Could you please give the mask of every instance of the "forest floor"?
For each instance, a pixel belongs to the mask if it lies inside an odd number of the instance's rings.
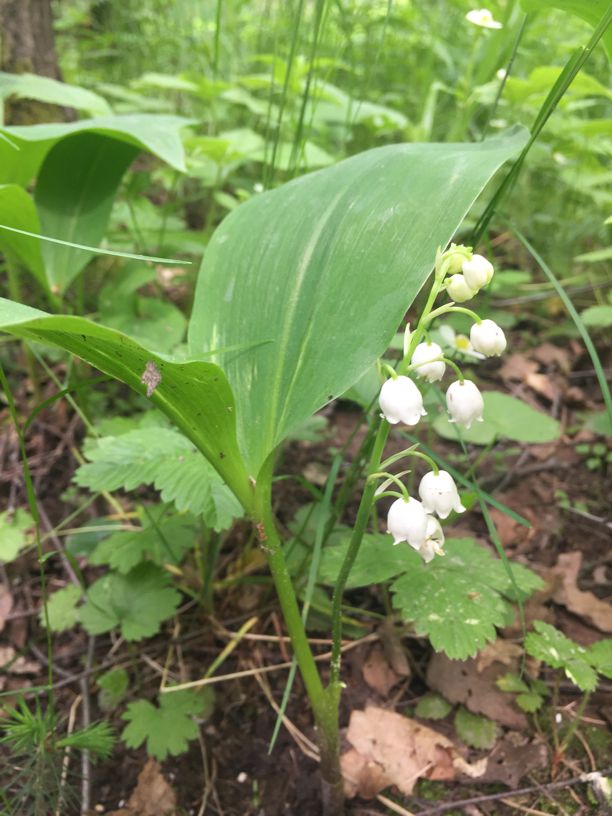
[[[67,718],[72,710],[78,722],[85,704],[92,722],[102,717],[93,680],[102,667],[124,666],[136,675],[140,696],[155,696],[169,664],[181,680],[197,680],[244,622],[256,615],[257,621],[215,674],[230,677],[212,684],[211,711],[187,753],[159,764],[119,742],[111,759],[92,765],[90,783],[91,813],[140,814],[223,814],[227,816],[318,816],[321,812],[312,720],[300,679],[296,678],[275,747],[268,751],[287,677],[287,668],[270,669],[291,660],[273,590],[267,582],[254,582],[224,589],[215,596],[214,616],[207,617],[190,601],[183,606],[172,629],[135,647],[114,637],[99,636],[92,640],[79,628],[54,637],[53,656],[57,706]],[[593,787],[578,778],[612,765],[609,725],[612,720],[612,684],[603,681],[578,713],[581,694],[569,681],[556,682],[552,671],[542,667],[540,677],[554,694],[539,715],[525,715],[494,681],[520,662],[521,625],[518,620],[475,660],[451,661],[434,653],[426,640],[390,621],[385,593],[374,587],[348,593],[349,604],[387,618],[373,623],[360,618],[361,634],[343,661],[342,727],[347,728],[352,713],[370,706],[412,716],[419,700],[431,689],[497,722],[494,746],[481,751],[459,743],[450,716],[422,724],[454,742],[470,767],[485,759],[486,770],[474,779],[433,762],[416,770],[411,795],[390,787],[381,794],[373,782],[370,798],[355,796],[347,807],[354,816],[393,812],[401,814],[578,814],[605,812]],[[606,517],[610,502],[605,459],[595,465],[586,449],[603,439],[580,426],[579,413],[602,408],[591,361],[578,340],[548,341],[526,349],[524,330],[509,333],[513,353],[478,370],[484,386],[511,393],[561,421],[565,432],[557,442],[538,445],[501,444],[483,458],[478,470],[481,486],[532,523],[528,529],[494,509],[492,515],[508,557],[529,566],[543,577],[546,586],[524,606],[527,626],[536,618],[553,624],[583,646],[611,635],[609,558],[612,528]],[[19,673],[9,667],[0,674],[4,692],[46,682],[45,635],[38,621],[41,586],[34,552],[0,571],[0,650],[25,658]],[[54,527],[66,514],[59,496],[68,488],[76,463],[73,451],[84,435],[79,421],[62,401],[40,413],[30,429],[27,448],[46,527]],[[323,483],[333,450],[345,445],[362,414],[345,402],[327,407],[328,435],[322,442],[290,442],[283,456],[283,471]],[[1,448],[3,493],[10,507],[25,503],[17,445],[5,412]],[[310,495],[292,479],[277,483],[276,501],[281,522],[287,523]],[[251,532],[240,522],[225,539],[220,559],[220,575],[232,565]],[[484,519],[475,508],[448,534],[488,541]],[[568,749],[560,752],[558,735],[579,715],[582,721]],[[66,577],[57,558],[47,566],[51,588],[65,585]],[[68,779],[80,799],[80,763],[72,759]],[[435,449],[450,459],[459,452],[456,444],[439,440]],[[264,573],[256,549],[244,569],[255,575]],[[325,632],[314,632],[319,653],[326,653]],[[111,715],[113,725],[119,733],[124,723]],[[27,399],[27,382],[24,378],[22,400]]]

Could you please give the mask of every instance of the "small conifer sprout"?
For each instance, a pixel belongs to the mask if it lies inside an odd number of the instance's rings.
[[[470,339],[473,349],[489,357],[501,355],[505,350],[507,345],[507,341],[503,330],[493,320],[485,319],[481,323],[473,325],[470,332]]]
[[[441,469],[437,474],[433,471],[426,474],[422,479],[419,486],[419,496],[426,512],[430,514],[436,513],[442,519],[447,518],[452,510],[458,513],[464,512],[466,508],[462,505],[455,482],[450,474]]]
[[[464,278],[467,284],[472,290],[477,291],[488,284],[491,280],[494,274],[494,267],[488,260],[481,255],[474,254],[471,259],[463,261],[462,270]]]
[[[428,517],[421,502],[409,496],[408,502],[405,498],[398,498],[390,507],[387,519],[387,530],[393,537],[395,545],[405,540],[414,548],[418,550],[425,542],[427,538],[427,525]]]
[[[464,426],[468,430],[475,421],[483,421],[484,401],[481,393],[473,381],[465,380],[463,381],[455,381],[449,387],[446,393],[446,401],[448,410],[450,414],[450,422],[455,422]]]
[[[451,300],[460,303],[470,300],[475,296],[476,290],[471,288],[468,284],[464,274],[454,274],[449,279],[446,285],[447,292]]]
[[[382,386],[379,398],[379,402],[382,414],[388,423],[395,424],[401,422],[410,426],[416,425],[422,416],[426,415],[421,394],[418,388],[410,378],[405,376],[397,376],[386,381]]]
[[[444,375],[446,366],[444,362],[440,359],[443,355],[442,348],[436,343],[430,342],[419,343],[415,349],[411,359],[411,365],[415,366],[415,374],[431,383],[441,380]]]

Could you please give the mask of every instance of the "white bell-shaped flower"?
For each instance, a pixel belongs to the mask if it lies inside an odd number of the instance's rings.
[[[445,363],[440,359],[443,355],[442,349],[437,343],[431,342],[419,343],[415,349],[411,359],[411,365],[416,366],[415,371],[416,375],[425,379],[431,383],[441,380],[445,372]]]
[[[473,290],[477,291],[490,282],[494,273],[494,269],[491,263],[487,259],[480,255],[474,254],[471,259],[464,261],[462,265],[462,270],[464,278],[468,286]]]
[[[436,473],[432,471],[426,474],[422,479],[419,486],[419,496],[427,513],[435,513],[442,519],[447,518],[452,510],[458,513],[464,512],[466,508],[462,505],[456,485],[451,475],[443,469]]]
[[[427,537],[427,515],[420,501],[410,497],[408,501],[403,498],[397,499],[390,507],[387,519],[387,529],[394,539],[393,543],[396,544],[402,541],[406,541],[416,549],[423,545]]]
[[[418,547],[414,547],[427,564],[437,555],[444,555],[443,545],[445,540],[442,528],[435,516],[427,515],[426,538],[423,544]]]
[[[459,303],[467,301],[473,298],[476,294],[476,290],[471,288],[463,274],[454,274],[449,279],[446,285],[447,292],[451,300]]]
[[[471,329],[470,334],[470,340],[473,348],[477,351],[488,356],[498,356],[502,354],[506,348],[507,342],[504,332],[493,320],[485,319],[479,324],[474,324]]]
[[[424,410],[422,396],[418,388],[412,380],[405,376],[398,376],[387,380],[382,386],[379,398],[380,408],[385,419],[391,424],[396,424],[400,422],[412,426],[417,424],[422,416],[428,413]]]
[[[477,387],[472,381],[465,380],[463,381],[456,381],[450,385],[446,393],[446,401],[448,410],[451,416],[450,422],[456,422],[465,426],[468,430],[474,421],[483,421],[484,401],[481,393]]]

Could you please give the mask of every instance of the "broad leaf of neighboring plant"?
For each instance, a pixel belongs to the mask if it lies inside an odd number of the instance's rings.
[[[525,145],[525,130],[515,129],[502,136],[477,144],[402,144],[374,149],[260,195],[238,208],[220,225],[209,245],[199,277],[189,334],[191,355],[197,357],[210,348],[229,349],[217,357],[236,395],[239,444],[251,474],[256,476],[268,456],[289,433],[322,406],[354,384],[387,347],[405,313],[431,271],[437,247],[447,245],[478,194],[498,167]],[[237,344],[263,344],[247,351],[231,352]]]
[[[87,632],[93,635],[107,632],[115,628],[119,628],[123,637],[129,641],[150,637],[158,632],[163,621],[173,615],[180,602],[180,593],[169,585],[169,575],[163,570],[151,563],[142,563],[125,575],[111,572],[96,581],[87,591],[84,605],[79,609],[79,619]]]
[[[0,224],[38,234],[40,230],[39,216],[32,198],[23,188],[15,184],[0,185]],[[44,288],[49,289],[45,274],[40,241],[36,238],[0,229],[0,247],[9,262],[24,267],[33,274]]]
[[[0,72],[0,99],[4,100],[11,97],[30,99],[84,111],[93,116],[111,116],[112,111],[108,103],[104,98],[89,90],[62,82],[51,78],[28,73],[18,74],[11,74],[4,72]]]
[[[9,127],[0,130],[20,149],[15,149],[5,142],[0,142],[0,177],[25,184],[33,174],[38,173],[34,194],[43,235],[64,241],[96,246],[105,234],[115,196],[123,175],[138,153],[144,150],[155,155],[177,169],[184,170],[184,151],[178,131],[191,120],[171,116],[132,115],[100,118],[73,123]],[[56,243],[43,242],[42,251],[46,279],[49,287],[56,293],[62,293],[95,253]],[[7,234],[0,231],[0,248]],[[10,225],[28,229],[23,223]]]
[[[579,17],[594,27],[598,25],[609,6],[609,0],[521,0],[521,4],[525,12],[545,11],[553,8],[558,9]],[[612,29],[608,29],[603,35],[602,40],[610,60],[612,60]]]
[[[47,617],[42,608],[39,614],[39,619],[42,625],[46,625],[46,620],[48,615],[49,628],[55,632],[61,632],[71,628],[79,621],[79,614],[78,605],[83,593],[82,589],[78,586],[71,584],[51,594],[48,599],[47,605]]]
[[[483,422],[473,424],[469,431],[462,427],[458,430],[456,424],[450,423],[446,414],[441,414],[433,421],[433,426],[437,433],[445,439],[456,440],[462,439],[466,442],[479,445],[489,445],[499,437],[525,443],[540,443],[552,441],[559,438],[561,434],[561,426],[558,421],[533,408],[523,401],[509,395],[495,391],[483,392],[484,405]]]
[[[229,528],[234,518],[242,514],[238,502],[211,465],[185,436],[170,428],[158,427],[143,427],[93,440],[86,445],[85,454],[89,461],[76,470],[75,483],[94,491],[132,490],[144,484],[151,484],[160,491],[163,502],[173,502],[179,511],[187,511],[201,516],[206,525],[218,531]]]
[[[512,612],[507,600],[513,596],[512,584],[503,562],[470,539],[448,539],[445,545],[446,555],[425,564],[419,555],[406,544],[393,545],[389,535],[372,534],[365,537],[350,575],[348,587],[365,586],[399,576],[391,586],[394,606],[399,609],[404,619],[414,622],[417,633],[428,636],[436,650],[443,651],[451,658],[462,660],[472,656],[488,642],[496,638],[495,627],[506,625]],[[338,546],[325,548],[322,558],[320,576],[325,583],[333,584],[337,577],[348,545],[347,540]],[[537,575],[521,565],[512,563],[512,572],[520,592],[525,597],[544,584]]]
[[[189,741],[196,738],[198,734],[198,726],[191,717],[206,714],[206,708],[210,709],[212,705],[202,693],[189,690],[185,690],[160,695],[158,707],[145,700],[140,700],[129,704],[122,718],[128,722],[121,736],[128,747],[136,748],[146,741],[147,754],[161,761],[169,755],[177,756],[187,749]]]
[[[52,316],[33,308],[0,298],[0,329],[20,337],[57,346],[77,355],[105,373],[125,383],[141,394],[147,394],[151,400],[193,443],[207,458],[245,507],[250,507],[252,491],[237,446],[235,430],[235,409],[233,395],[222,370],[216,365],[206,362],[173,363],[148,350],[127,336],[82,318],[70,316]]]

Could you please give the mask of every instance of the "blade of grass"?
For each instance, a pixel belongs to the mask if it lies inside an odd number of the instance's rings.
[[[509,224],[515,235],[531,255],[554,288],[572,319],[583,341],[591,359],[610,421],[612,426],[612,398],[610,390],[601,361],[585,325],[565,290],[550,268],[545,262],[533,246],[517,228]]]
[[[612,21],[612,4],[610,4],[586,46],[577,50],[568,61],[547,96],[540,109],[532,126],[530,138],[518,158],[497,189],[475,227],[472,236],[472,243],[476,245],[484,233],[503,199],[507,196],[514,185],[526,158],[545,125],[573,81],[589,58],[593,50]]]

